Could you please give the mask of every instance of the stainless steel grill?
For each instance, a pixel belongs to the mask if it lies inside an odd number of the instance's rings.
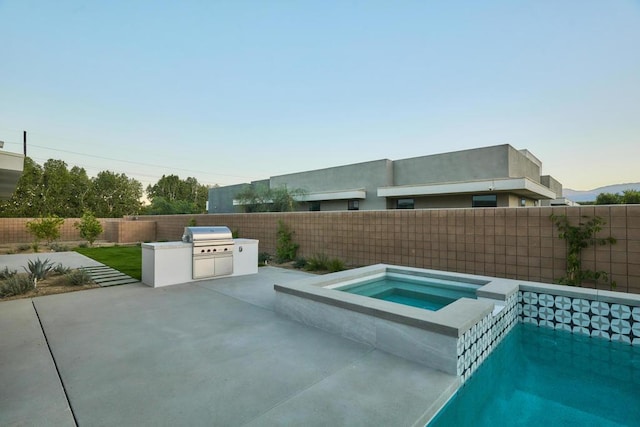
[[[202,226],[200,227],[185,227],[182,240],[187,243],[192,243],[193,264],[192,275],[192,279],[197,279],[229,275],[233,273],[233,255],[234,243],[230,229],[224,226]]]

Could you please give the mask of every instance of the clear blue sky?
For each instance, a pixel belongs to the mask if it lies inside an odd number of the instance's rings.
[[[101,1],[52,1],[0,0],[0,138],[8,151],[21,152],[22,130],[28,130],[29,154],[40,163],[54,157],[85,168],[90,176],[106,169],[127,174],[148,185],[164,174],[196,177],[201,183],[226,185],[288,173],[384,158],[391,160],[505,143],[528,149],[543,161],[543,173],[555,176],[566,188],[587,189],[610,184],[640,181],[640,2],[631,0],[437,1]]]

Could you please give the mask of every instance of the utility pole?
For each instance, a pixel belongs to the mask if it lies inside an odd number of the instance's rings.
[[[24,155],[26,158],[27,154],[27,130],[23,131],[23,145]]]

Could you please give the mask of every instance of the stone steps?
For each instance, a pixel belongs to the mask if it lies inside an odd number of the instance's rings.
[[[82,267],[82,270],[86,271],[90,276],[92,280],[102,287],[121,285],[134,283],[138,283],[140,281],[112,268],[105,266],[96,266],[94,267]]]

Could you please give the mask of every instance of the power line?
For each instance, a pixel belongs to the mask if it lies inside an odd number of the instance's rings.
[[[125,163],[156,168],[169,169],[192,173],[203,174],[209,176],[218,176],[253,180],[257,177],[251,177],[228,174],[214,173],[204,171],[182,168],[171,166],[154,164],[120,159],[113,158],[84,153],[68,150],[52,148],[47,147],[35,144],[29,144],[29,147],[34,147],[47,150],[87,157],[120,162]],[[151,178],[160,178],[160,175],[147,175],[135,172],[137,173],[124,172],[131,175],[145,176]],[[89,168],[99,168],[95,166],[83,165],[76,163],[76,165]],[[4,141],[8,144],[23,144],[13,141]],[[29,157],[43,161],[49,160],[48,159],[36,158],[31,156]]]

